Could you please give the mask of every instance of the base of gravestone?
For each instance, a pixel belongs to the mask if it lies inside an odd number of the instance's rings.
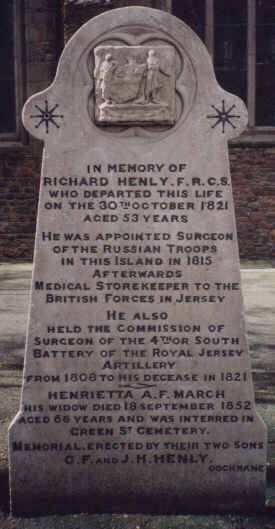
[[[68,507],[68,503],[63,500],[59,502],[41,503],[29,506],[29,499],[25,498],[24,502],[11,511],[11,515],[17,517],[33,517],[55,515],[64,515],[81,513],[94,514],[120,514],[125,513],[135,515],[165,516],[174,515],[210,515],[237,514],[250,515],[264,512],[265,505],[255,507],[256,503],[251,500],[251,505],[239,505],[237,497],[235,506],[230,505],[218,508],[215,501],[213,505],[201,497],[196,500],[197,505],[188,508],[189,501],[182,501],[177,504],[174,498],[160,502],[158,498],[147,498],[142,500],[143,508],[138,501],[134,499],[126,505],[124,501],[119,502],[111,499],[104,503],[102,499],[94,497],[95,507],[87,509],[87,498],[82,501],[70,501],[71,511]],[[161,502],[163,506],[161,509]]]
[[[228,491],[228,496],[224,491],[212,490],[205,483],[205,491],[198,494],[190,490],[189,494],[184,495],[170,492],[168,484],[166,492],[160,492],[154,488],[154,483],[151,484],[151,490],[147,482],[147,492],[142,492],[138,495],[130,490],[123,494],[119,494],[109,489],[106,482],[106,494],[96,494],[91,486],[87,485],[87,491],[69,496],[63,495],[61,487],[57,494],[53,482],[51,490],[46,490],[46,485],[44,481],[45,493],[41,495],[42,485],[36,493],[35,483],[31,492],[24,490],[24,484],[22,483],[21,493],[18,493],[12,504],[11,514],[15,516],[39,516],[55,514],[81,513],[98,514],[117,514],[122,513],[152,515],[180,515],[191,514],[195,515],[236,514],[254,514],[263,512],[265,507],[265,498],[264,483],[261,492],[257,483],[255,493],[251,492],[248,498],[244,490]],[[230,496],[230,501],[226,501]]]

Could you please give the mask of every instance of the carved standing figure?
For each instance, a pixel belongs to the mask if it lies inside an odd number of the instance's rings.
[[[145,93],[147,102],[159,103],[158,97],[159,91],[162,85],[160,73],[160,62],[156,54],[155,50],[149,50],[148,54],[147,63],[147,70],[146,89]]]
[[[117,66],[117,62],[113,60],[113,56],[111,54],[107,54],[105,58],[101,64],[96,69],[94,74],[97,81],[97,88],[101,93],[102,97],[107,104],[112,104],[111,91],[112,80]]]

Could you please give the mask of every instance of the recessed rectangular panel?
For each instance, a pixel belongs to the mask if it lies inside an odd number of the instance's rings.
[[[95,119],[100,124],[119,124],[123,123],[140,124],[146,123],[161,124],[173,124],[175,120],[175,52],[171,46],[98,46],[95,50],[95,68],[94,72],[95,84]]]

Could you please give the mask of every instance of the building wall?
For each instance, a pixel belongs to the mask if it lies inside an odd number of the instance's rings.
[[[0,145],[0,253],[2,261],[32,260],[34,241],[40,174],[42,150],[42,144],[25,134],[19,144],[7,145],[3,141]],[[61,20],[62,13],[60,0],[25,0],[22,4],[22,46],[23,50],[25,87],[23,95],[25,99],[34,93],[47,87],[54,76],[60,51],[63,46],[63,34]]]
[[[168,0],[94,0],[64,0],[64,30],[65,40],[66,42],[80,26],[92,17],[102,14],[104,11],[134,5],[132,6],[151,7],[168,11],[169,11],[170,1]]]
[[[235,143],[230,148],[230,158],[240,251],[241,258],[260,259],[270,259],[275,257],[275,135],[273,144],[269,139],[267,143]],[[47,87],[53,79],[59,55],[63,45],[63,36],[66,41],[88,19],[110,9],[131,5],[150,6],[169,11],[170,0],[142,0],[138,1],[124,0],[24,0],[23,20],[25,25],[25,41],[23,45],[25,56],[26,97]],[[5,147],[0,145],[0,250],[3,261],[32,260],[33,252],[42,150],[41,142],[25,136],[21,145]]]
[[[240,255],[242,258],[257,259],[275,259],[275,145],[269,144],[257,144],[253,146],[244,144],[240,146],[235,146],[230,148],[230,160],[233,190],[235,205]]]

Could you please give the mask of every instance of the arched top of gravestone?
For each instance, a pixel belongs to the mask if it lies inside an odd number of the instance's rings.
[[[227,140],[240,135],[247,123],[247,112],[244,103],[237,97],[225,91],[218,85],[209,53],[200,39],[186,24],[174,16],[158,10],[142,7],[128,7],[109,11],[92,19],[81,27],[67,44],[60,59],[55,79],[49,88],[31,97],[25,105],[23,112],[24,125],[32,135],[48,143],[71,145],[85,138],[87,142],[110,137],[112,141],[132,138],[136,141],[158,141],[184,129],[214,139],[221,138]]]

